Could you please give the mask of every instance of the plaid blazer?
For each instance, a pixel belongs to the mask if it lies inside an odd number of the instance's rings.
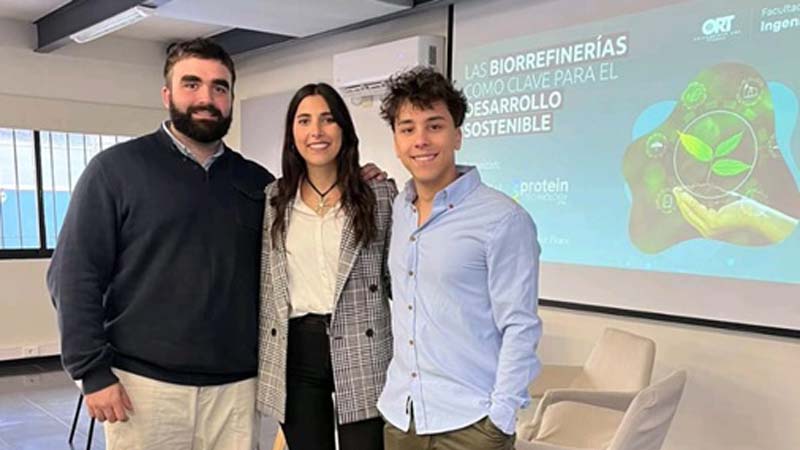
[[[391,293],[387,261],[391,231],[392,201],[398,193],[393,181],[369,182],[376,196],[375,220],[377,227],[377,237],[365,247],[355,241],[351,220],[347,218],[342,232],[334,308],[329,333],[338,423],[343,424],[378,417],[377,400],[383,388],[393,348],[388,299]],[[272,417],[283,423],[285,419],[286,395],[286,371],[289,306],[288,276],[284,236],[274,249],[270,229],[276,213],[268,202],[278,194],[277,181],[266,187],[266,206],[264,215],[259,326],[259,361],[257,407],[259,411]],[[286,216],[288,222],[291,209],[290,203]]]

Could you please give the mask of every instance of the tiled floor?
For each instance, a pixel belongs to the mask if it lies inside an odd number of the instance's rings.
[[[57,358],[44,358],[40,359],[0,362],[0,450],[29,450],[38,449],[55,450],[75,448],[85,449],[90,419],[83,410],[72,448],[67,442],[78,396],[78,389],[63,371]],[[262,420],[260,441],[262,449],[271,449],[276,429],[274,421]],[[105,446],[102,425],[97,423],[92,443],[92,449],[104,450]]]

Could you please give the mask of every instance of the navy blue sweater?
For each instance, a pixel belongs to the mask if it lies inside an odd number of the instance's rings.
[[[267,170],[227,148],[207,171],[177,150],[163,129],[151,134],[116,146],[97,155],[86,168],[74,190],[47,276],[48,286],[58,313],[63,364],[73,378],[83,380],[84,393],[97,391],[118,381],[109,368],[115,367],[158,380],[186,385],[212,385],[238,381],[257,374],[257,347],[259,270],[265,186],[275,178]]]

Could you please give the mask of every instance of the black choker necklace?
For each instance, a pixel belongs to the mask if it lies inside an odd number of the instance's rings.
[[[313,183],[310,178],[306,177],[306,181],[309,185],[318,195],[320,197],[318,205],[315,212],[320,213],[326,207],[325,202],[325,198],[336,186],[338,182],[338,178],[325,192],[320,191]]]

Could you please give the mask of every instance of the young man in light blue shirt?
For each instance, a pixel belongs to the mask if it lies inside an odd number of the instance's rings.
[[[413,176],[395,201],[389,265],[392,281],[392,318],[394,354],[378,406],[386,421],[385,440],[386,450],[465,449],[512,450],[517,409],[528,404],[527,386],[541,369],[535,350],[543,329],[537,313],[539,249],[535,226],[528,213],[509,197],[483,184],[476,168],[456,165],[454,155],[461,145],[461,127],[467,108],[466,97],[441,75],[430,69],[418,68],[392,78],[380,113],[393,129],[396,155]]]

